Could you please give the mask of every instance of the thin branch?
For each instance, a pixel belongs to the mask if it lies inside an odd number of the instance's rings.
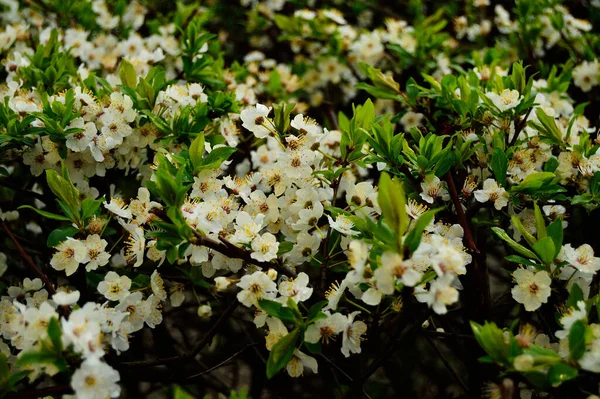
[[[56,294],[56,290],[46,274],[34,263],[32,259],[25,251],[11,231],[5,221],[2,221],[2,227],[3,229],[16,247],[21,256],[25,261],[31,268],[41,279],[44,283],[48,292],[52,295]]]
[[[259,342],[254,342],[252,343],[247,345],[243,348],[232,355],[223,361],[212,367],[206,370],[188,377],[186,379],[190,380],[209,373],[223,366],[231,361],[244,352],[248,349],[257,345],[258,343]]]
[[[212,339],[216,334],[221,326],[234,311],[240,303],[235,298],[229,305],[228,307],[220,316],[205,335],[194,345],[193,349],[186,353],[181,355],[158,359],[150,360],[126,362],[121,363],[117,366],[120,368],[143,368],[167,365],[178,362],[179,361],[193,359]]]
[[[276,263],[259,261],[251,257],[251,253],[245,249],[237,246],[222,237],[219,237],[220,242],[212,239],[193,229],[194,239],[190,242],[195,245],[207,247],[223,254],[231,258],[241,259],[249,263],[265,268],[275,268],[279,272],[289,277],[296,277],[296,273],[293,271],[283,266]]]
[[[6,399],[38,398],[43,397],[52,395],[52,396],[60,394],[67,394],[73,391],[69,384],[63,384],[65,385],[60,385],[43,388],[38,389],[29,391],[10,393],[6,396]]]
[[[464,391],[468,393],[469,389],[456,372],[451,366],[441,351],[429,336],[425,335],[425,337],[428,342],[433,348],[446,368],[454,379],[460,384]]]
[[[446,179],[452,201],[457,212],[458,217],[458,221],[464,231],[465,240],[468,248],[471,253],[479,254],[479,251],[474,241],[468,221],[461,205],[455,183],[453,178],[451,172],[448,172]]]

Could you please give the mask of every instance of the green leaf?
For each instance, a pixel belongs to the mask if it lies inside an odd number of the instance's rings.
[[[61,227],[54,230],[50,233],[47,239],[47,246],[51,248],[55,247],[65,240],[69,237],[73,237],[77,234],[79,230],[72,226],[64,226],[66,227]]]
[[[554,257],[558,256],[562,247],[563,241],[563,226],[561,218],[557,218],[548,226],[546,231],[548,236],[552,239],[555,247],[555,252]]]
[[[543,262],[548,265],[552,263],[555,257],[555,253],[556,253],[554,244],[553,240],[549,237],[544,237],[535,244],[533,248],[536,253]]]
[[[134,68],[132,64],[124,58],[122,58],[121,63],[119,69],[119,76],[123,84],[133,89],[137,86],[137,76]]]
[[[195,396],[194,396],[190,394],[178,385],[173,386],[173,399],[195,399]]]
[[[579,301],[583,301],[584,300],[584,296],[580,286],[577,284],[573,284],[568,298],[566,302],[566,305],[567,309],[572,308],[570,307],[576,308]]]
[[[586,347],[585,338],[586,327],[581,320],[577,320],[571,327],[569,334],[569,343],[570,359],[577,361],[584,355]]]
[[[527,259],[523,257],[516,255],[511,255],[504,257],[507,261],[519,264],[525,265],[532,266],[538,269],[543,269],[543,267],[542,266]]]
[[[267,378],[270,379],[278,372],[289,363],[293,356],[296,344],[300,335],[300,330],[298,326],[295,329],[280,339],[272,348],[267,362],[266,371]]]
[[[523,246],[519,244],[511,238],[508,235],[505,231],[500,228],[496,227],[491,227],[492,231],[500,238],[506,242],[512,249],[529,259],[533,259],[540,260],[538,256],[533,252]]]
[[[508,167],[508,160],[506,155],[504,151],[500,148],[496,148],[492,155],[491,167],[495,178],[498,183],[503,186],[506,186],[506,174]]]
[[[67,205],[74,215],[78,215],[79,201],[79,191],[74,186],[68,177],[68,172],[67,172],[67,177],[60,176],[54,169],[46,169],[46,179],[49,186],[53,193],[63,202]]]
[[[538,240],[543,238],[547,236],[545,223],[543,215],[537,203],[538,202],[534,202],[534,212],[536,223],[536,233]]]
[[[420,244],[422,237],[423,232],[433,219],[435,214],[443,208],[439,208],[430,210],[421,215],[417,220],[413,228],[407,235],[404,241],[404,245],[409,247],[411,254],[415,252]]]
[[[325,301],[321,301],[311,306],[308,311],[306,320],[306,324],[308,324],[324,317],[320,316],[322,315],[327,316],[320,310],[329,302]]]
[[[52,317],[49,323],[47,331],[49,337],[52,343],[54,349],[58,352],[62,352],[63,348],[62,339],[62,333],[60,325],[58,320],[56,317]]]
[[[578,376],[578,370],[564,363],[558,363],[549,368],[548,375],[548,379],[550,383],[554,388],[560,385],[564,382],[573,379]]]
[[[523,225],[519,217],[515,215],[511,215],[511,220],[513,225],[519,232],[531,247],[532,246],[537,242],[537,239],[530,233],[527,230]]]
[[[379,182],[378,201],[382,211],[382,214],[390,228],[400,236],[404,235],[409,225],[409,217],[406,211],[406,199],[402,185],[397,179],[392,180],[388,174],[384,172],[381,175]]]
[[[18,209],[31,209],[35,211],[37,213],[42,216],[53,220],[66,221],[72,221],[71,219],[65,216],[48,212],[41,210],[29,205],[23,205],[17,208]]]
[[[472,321],[470,323],[476,339],[482,348],[497,362],[506,364],[508,361],[508,346],[504,337],[504,332],[493,323],[485,322],[484,326]]]
[[[96,214],[101,205],[104,200],[102,199],[96,200],[87,198],[82,201],[81,205],[82,219],[86,219]]]
[[[295,318],[294,311],[288,307],[284,307],[281,303],[269,300],[263,299],[259,299],[258,302],[260,309],[261,309],[270,316],[277,318],[283,321],[290,322],[295,322]]]
[[[189,148],[189,152],[190,160],[194,169],[202,164],[203,159],[202,157],[204,150],[204,145],[205,141],[204,134],[200,132],[196,137],[191,144]]]

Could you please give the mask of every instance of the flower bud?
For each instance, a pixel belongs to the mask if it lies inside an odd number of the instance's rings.
[[[210,305],[209,304],[199,305],[197,312],[199,317],[204,318],[210,318],[212,314],[212,310]]]
[[[227,289],[231,283],[231,280],[226,277],[217,277],[213,280],[215,281],[215,286],[217,291],[221,292],[227,290]]]
[[[513,365],[514,367],[517,371],[526,371],[532,368],[534,363],[534,358],[530,355],[526,354],[523,354],[518,356],[514,359]]]
[[[274,269],[270,269],[267,271],[267,275],[273,282],[276,279],[278,274],[276,270]]]

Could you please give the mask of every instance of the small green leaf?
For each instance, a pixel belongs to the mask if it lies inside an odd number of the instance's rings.
[[[586,347],[585,338],[585,333],[586,329],[585,326],[581,320],[577,320],[571,327],[569,334],[569,343],[570,359],[575,361],[580,359],[584,355]]]
[[[191,144],[189,148],[189,152],[190,160],[194,169],[201,165],[203,160],[204,145],[205,141],[204,134],[200,132],[196,137]]]
[[[417,220],[413,228],[407,235],[404,241],[404,245],[409,247],[411,254],[415,252],[420,244],[422,237],[423,232],[433,219],[435,214],[443,208],[439,208],[430,210],[421,215]]]
[[[394,232],[401,236],[406,232],[409,224],[409,217],[406,211],[406,200],[402,184],[397,180],[392,180],[388,174],[384,172],[381,175],[379,182],[378,201],[382,211],[382,214],[386,222]]]
[[[555,248],[553,240],[549,237],[546,236],[538,241],[533,247],[534,250],[539,257],[544,263],[548,265],[552,263],[555,257]]]
[[[134,68],[132,64],[124,58],[122,58],[121,63],[119,69],[119,76],[123,84],[133,89],[137,86],[137,76]]]
[[[533,252],[523,246],[519,244],[511,238],[508,235],[505,231],[500,228],[496,227],[491,227],[492,231],[500,238],[506,242],[512,249],[529,259],[540,260],[538,256]]]
[[[264,299],[260,299],[258,302],[260,309],[261,309],[270,316],[277,318],[283,321],[290,322],[295,322],[295,318],[294,311],[288,307],[284,307],[281,303],[269,300]]]
[[[500,148],[496,148],[493,153],[492,156],[491,166],[496,180],[500,185],[505,186],[506,184],[506,179],[507,175],[506,174],[508,167],[508,160],[506,155],[504,151]]]
[[[52,317],[49,323],[47,331],[49,337],[52,343],[54,349],[58,352],[62,352],[63,348],[62,341],[62,333],[60,325],[56,317]]]
[[[573,379],[578,376],[578,370],[564,363],[557,363],[550,368],[548,372],[548,379],[550,383],[554,388],[560,385],[564,382]]]
[[[102,199],[97,200],[91,199],[87,198],[89,199],[84,199],[81,204],[82,219],[86,219],[96,214],[97,210],[99,209],[101,205],[104,200]]]
[[[300,328],[296,327],[295,329],[280,339],[272,348],[267,362],[266,371],[267,378],[270,379],[278,372],[289,363],[289,361],[293,358],[293,354],[296,347],[296,344],[300,335]]]
[[[31,209],[35,211],[37,213],[42,216],[53,220],[66,221],[71,221],[71,219],[65,216],[48,212],[41,210],[29,205],[23,205],[17,208],[18,209]]]
[[[537,203],[538,202],[534,202],[534,212],[536,223],[536,233],[538,240],[543,238],[547,236],[546,229],[546,227],[543,215]]]
[[[577,303],[584,300],[584,296],[582,291],[579,285],[577,284],[573,284],[568,298],[566,302],[566,305],[567,309],[573,307],[573,308],[577,307]]]
[[[66,227],[61,227],[54,230],[50,233],[47,239],[47,246],[51,248],[55,247],[65,240],[69,237],[73,237],[77,234],[79,230],[72,226],[64,226]]]

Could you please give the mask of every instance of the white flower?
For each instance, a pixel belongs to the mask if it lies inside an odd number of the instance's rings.
[[[95,270],[100,266],[105,266],[109,262],[110,258],[110,254],[105,251],[106,246],[108,244],[106,240],[100,238],[99,234],[94,234],[87,237],[85,241],[83,242],[86,248],[87,254],[89,261],[86,265],[86,271],[90,271]]]
[[[504,89],[500,94],[493,92],[489,92],[485,94],[502,113],[506,111],[514,108],[519,105],[523,97],[517,90]]]
[[[305,341],[311,343],[316,343],[322,340],[322,342],[326,344],[337,335],[345,329],[348,323],[347,317],[339,313],[335,313],[331,315],[325,310],[326,318],[318,320],[307,328],[304,337]]]
[[[366,333],[367,329],[367,325],[361,321],[354,321],[355,316],[361,312],[356,311],[348,315],[347,325],[345,327],[343,331],[343,338],[341,350],[345,357],[349,357],[351,353],[361,353],[361,349],[360,344],[362,340],[362,336]]]
[[[270,233],[266,233],[255,238],[252,242],[251,247],[253,251],[250,257],[259,261],[267,262],[277,258],[277,252],[279,248],[279,243],[274,235]]]
[[[547,272],[545,271],[534,272],[523,268],[513,271],[513,277],[517,285],[512,288],[512,295],[516,302],[523,304],[525,307],[526,311],[535,311],[544,303],[546,303],[551,293],[550,284],[551,286],[551,279]]]
[[[55,248],[58,250],[51,259],[50,263],[53,268],[57,270],[65,270],[67,276],[72,275],[77,269],[80,263],[83,263],[87,261],[87,253],[85,245],[80,241],[69,237]]]
[[[459,298],[458,290],[452,286],[455,276],[447,273],[435,279],[431,284],[428,291],[426,291],[420,287],[417,287],[415,293],[417,301],[426,303],[438,314],[447,314],[447,306],[451,305],[457,302]]]
[[[318,364],[315,358],[312,357],[303,353],[297,349],[294,349],[294,353],[292,358],[286,367],[286,370],[291,377],[299,377],[303,375],[304,367],[309,368],[315,375],[318,371]]]
[[[407,132],[413,127],[420,125],[424,116],[422,113],[416,113],[412,111],[409,111],[404,114],[400,120],[400,122],[403,126],[405,132]]]
[[[271,132],[271,127],[269,127],[268,115],[272,108],[261,104],[256,104],[256,107],[247,108],[241,111],[240,116],[242,122],[242,126],[252,132],[258,138],[263,138],[269,136]]]
[[[105,208],[120,217],[128,219],[132,219],[132,214],[130,210],[127,209],[127,206],[121,197],[111,197],[110,202],[103,202]]]
[[[53,295],[52,300],[58,305],[71,305],[76,304],[80,297],[80,292],[78,291],[67,292],[65,291],[60,291]]]
[[[435,201],[438,197],[445,201],[449,200],[449,195],[444,185],[438,177],[434,175],[428,175],[425,179],[421,184],[422,191],[420,195],[423,200],[431,204]]]
[[[587,311],[586,306],[584,301],[578,301],[575,307],[570,307],[567,311],[567,313],[563,314],[560,320],[560,324],[563,326],[562,330],[556,331],[555,336],[560,339],[564,339],[568,338],[572,326],[576,321],[580,320],[584,320],[587,316]]]
[[[352,229],[354,226],[353,222],[346,216],[342,214],[338,214],[335,221],[328,215],[326,215],[329,221],[330,227],[345,235],[356,235],[360,233]]]
[[[494,201],[494,206],[498,211],[504,207],[508,205],[509,195],[504,188],[500,187],[496,181],[491,178],[487,178],[484,183],[482,190],[478,190],[473,193],[477,201],[484,203],[488,201]]]
[[[394,290],[394,284],[393,277],[394,277],[401,281],[404,286],[413,287],[422,280],[422,274],[413,268],[406,264],[400,255],[394,252],[387,251],[383,253],[381,260],[381,267],[377,268],[374,273],[375,278],[377,281],[377,285],[381,291],[388,295],[393,294]]]
[[[129,263],[134,263],[134,267],[138,267],[142,265],[144,258],[145,244],[145,240],[143,228],[137,227],[130,235],[126,243],[126,258]]]
[[[279,285],[279,292],[282,296],[282,303],[286,303],[288,298],[293,299],[296,303],[305,301],[309,299],[313,292],[313,288],[308,287],[309,282],[309,278],[307,274],[301,271],[295,279],[282,279]]]
[[[238,300],[247,307],[258,306],[258,299],[274,299],[277,291],[277,286],[263,271],[257,271],[252,274],[243,276],[237,286],[243,289],[237,295]]]
[[[262,223],[264,218],[264,214],[259,214],[254,218],[246,212],[242,211],[237,214],[236,220],[236,231],[233,240],[239,243],[248,243],[252,241],[259,233],[262,228]]]
[[[582,245],[576,249],[572,248],[571,244],[565,244],[558,258],[566,261],[575,268],[584,273],[593,274],[600,270],[600,258],[594,256],[593,248],[587,244]]]
[[[107,364],[93,357],[85,360],[72,376],[71,385],[78,399],[98,399],[115,398],[119,396],[121,391],[120,387],[117,383],[120,379],[119,373]]]
[[[121,301],[129,295],[129,290],[131,286],[131,280],[126,276],[120,276],[113,271],[109,271],[106,275],[103,281],[99,283],[97,288],[100,293],[105,296],[108,300],[115,301]]]
[[[156,297],[162,301],[166,300],[167,296],[167,294],[164,288],[164,284],[163,280],[157,270],[154,270],[154,271],[151,276],[151,288],[153,293]]]
[[[184,289],[184,285],[180,283],[172,283],[172,284],[169,290],[170,294],[169,298],[171,303],[171,306],[175,307],[179,307],[184,302],[185,298]]]

